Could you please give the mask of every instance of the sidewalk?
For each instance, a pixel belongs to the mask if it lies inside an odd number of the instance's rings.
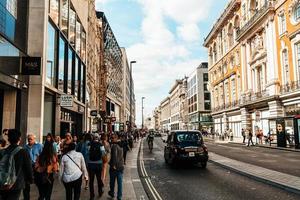
[[[123,200],[140,200],[148,199],[141,182],[139,178],[137,167],[137,158],[140,145],[140,141],[136,142],[138,143],[134,143],[134,148],[128,152],[127,157],[127,161],[125,167],[123,178]],[[56,177],[54,184],[51,199],[56,200],[61,200],[65,199],[65,190],[63,185]],[[113,199],[108,196],[109,186],[109,174],[107,174],[105,182],[104,195],[100,198],[94,198],[97,199]],[[31,185],[31,199],[38,199],[38,191],[36,185]],[[85,200],[89,200],[89,190],[85,190],[84,187],[85,184],[82,184],[81,199]],[[95,179],[95,190],[97,192],[96,187],[97,184]],[[116,184],[115,192],[117,192],[117,186]],[[23,195],[21,195],[21,200],[23,199]]]
[[[232,144],[246,145],[248,141],[248,139],[245,140],[245,143],[243,143],[243,138],[241,137],[234,137],[232,142],[230,139],[220,140],[219,137],[214,136],[216,137],[214,139],[210,136],[206,137],[204,137],[204,140],[207,141],[212,141],[219,144],[229,143]],[[281,150],[297,152],[300,152],[300,149],[296,149],[293,147],[281,148],[283,147],[277,147],[276,144],[272,144],[270,147],[270,144],[264,144],[266,143],[260,144],[256,143],[256,137],[253,137],[253,142],[257,147],[268,148]]]
[[[218,155],[213,153],[209,153],[210,159],[210,161],[223,167],[227,168],[236,172],[247,176],[255,179],[283,189],[289,191],[299,194],[300,194],[300,178],[296,176],[291,175],[279,172],[265,168],[246,163],[235,160]]]

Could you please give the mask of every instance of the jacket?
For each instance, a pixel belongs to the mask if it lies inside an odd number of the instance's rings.
[[[33,183],[33,171],[30,157],[28,153],[25,149],[21,149],[14,157],[15,163],[15,170],[17,174],[17,179],[14,185],[10,190],[11,191],[17,190],[21,190],[25,188],[25,183]],[[9,145],[4,151],[11,152],[19,145],[16,144],[12,144],[14,145]]]
[[[118,171],[122,171],[124,170],[124,166],[123,149],[122,145],[119,141],[119,143],[113,143],[111,146],[111,157],[109,163],[111,169],[114,169]]]

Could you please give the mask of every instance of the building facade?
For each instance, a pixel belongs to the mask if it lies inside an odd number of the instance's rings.
[[[104,123],[103,130],[111,132],[114,131],[119,131],[121,120],[121,107],[123,99],[122,91],[123,69],[122,51],[121,50],[105,15],[103,12],[96,12],[100,25],[102,28],[103,34],[104,68],[106,73],[104,81],[107,89],[106,94],[106,100],[105,107],[106,114],[105,119],[110,119]]]
[[[197,68],[190,76],[187,80],[187,102],[188,108],[187,106],[188,116],[188,124],[189,122],[188,128],[195,130],[210,129],[212,125],[211,112],[211,98],[210,93],[208,89],[208,63],[203,62]]]
[[[166,98],[160,103],[161,113],[160,129],[164,132],[166,132],[170,130],[171,130],[170,121],[171,123],[171,113],[170,102],[170,98],[168,97]]]
[[[223,132],[227,129],[232,129],[235,136],[241,136],[241,128],[250,128],[255,132],[261,129],[265,135],[269,132],[275,132],[277,118],[291,118],[285,120],[286,129],[290,134],[294,134],[293,116],[298,113],[297,105],[298,97],[297,91],[298,71],[298,43],[299,19],[298,15],[300,10],[298,0],[275,0],[232,0],[214,26],[205,40],[204,45],[208,48],[209,64],[210,89],[213,97],[212,102],[214,125],[215,131]]]

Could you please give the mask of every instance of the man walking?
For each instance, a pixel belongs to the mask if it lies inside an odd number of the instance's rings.
[[[109,172],[110,176],[110,190],[108,193],[110,197],[114,198],[115,179],[116,180],[117,179],[118,188],[117,199],[120,200],[122,199],[122,186],[124,166],[123,152],[123,148],[119,139],[117,135],[115,134],[113,135],[112,136],[111,155],[110,163],[109,161],[110,168]]]
[[[243,144],[245,144],[246,135],[245,132],[244,128],[242,128],[242,131],[241,131],[243,139]]]
[[[100,138],[99,134],[95,133],[93,140],[90,144],[89,154],[88,159],[88,171],[89,177],[90,183],[89,181],[90,195],[90,200],[92,200],[95,198],[94,187],[94,177],[96,176],[98,187],[98,191],[99,197],[101,197],[103,193],[103,188],[104,184],[103,184],[101,176],[102,168],[102,164],[103,164],[102,160],[105,155],[105,149],[101,142],[100,143]]]
[[[253,139],[252,141],[253,134],[251,130],[252,129],[248,129],[248,145],[247,145],[249,148],[250,144],[250,140],[252,144],[252,146],[254,146]]]
[[[34,168],[37,157],[39,156],[42,151],[43,147],[42,144],[36,142],[36,136],[33,134],[31,133],[27,135],[27,139],[28,143],[24,146],[24,149],[29,153],[31,161],[32,169]],[[30,184],[29,182],[25,182],[25,187],[23,191],[24,200],[30,200]]]
[[[8,129],[8,140],[10,144],[6,149],[0,151],[0,162],[1,160],[0,168],[1,178],[6,178],[5,180],[3,179],[1,181],[0,200],[19,200],[21,194],[21,190],[25,188],[25,183],[33,183],[33,175],[30,157],[29,156],[26,150],[21,148],[19,144],[21,140],[21,134],[18,130],[14,129]],[[4,174],[10,172],[14,172],[16,176],[15,182],[12,182],[13,180],[11,176],[1,176]],[[9,156],[13,156],[14,166],[10,161]],[[9,181],[10,185],[6,185]],[[2,183],[6,183],[3,187]],[[13,166],[16,168],[11,168]],[[6,160],[5,158],[6,155]]]

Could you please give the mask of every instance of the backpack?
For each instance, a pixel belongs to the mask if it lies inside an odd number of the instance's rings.
[[[23,148],[19,146],[18,146],[11,152],[10,153],[5,150],[4,150],[0,153],[1,157],[0,162],[0,189],[3,190],[8,190],[12,188],[16,181],[18,176],[16,173],[14,156]]]
[[[89,160],[92,161],[97,161],[102,160],[102,155],[101,146],[102,146],[100,142],[91,142],[89,152]]]

